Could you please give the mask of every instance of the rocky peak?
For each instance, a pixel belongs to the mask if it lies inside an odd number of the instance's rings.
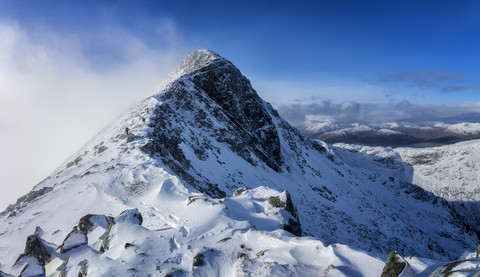
[[[264,164],[278,172],[282,170],[284,159],[281,153],[280,138],[273,117],[277,115],[270,105],[263,101],[252,87],[249,80],[229,61],[210,51],[200,50],[189,55],[181,64],[177,72],[189,72],[180,76],[155,97],[159,102],[153,113],[150,126],[153,130],[149,135],[150,142],[142,149],[151,155],[159,154],[164,162],[178,175],[182,176],[184,180],[198,180],[191,172],[187,174],[188,169],[193,170],[180,145],[189,145],[199,160],[205,160],[210,156],[219,154],[212,153],[212,145],[218,142],[227,144],[238,155],[253,165]],[[214,184],[205,185],[189,183],[212,196],[225,196],[224,192],[217,190]]]
[[[178,66],[174,71],[174,76],[181,76],[189,73],[196,70],[209,64],[213,61],[219,59],[224,59],[214,52],[209,50],[198,50],[189,54]]]

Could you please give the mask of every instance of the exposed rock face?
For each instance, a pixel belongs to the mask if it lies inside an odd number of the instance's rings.
[[[49,192],[54,188],[51,187],[43,187],[42,189],[36,190],[32,190],[27,194],[17,199],[16,203],[14,204],[10,204],[6,209],[6,210],[0,213],[0,216],[4,215],[9,213],[9,216],[15,216],[18,210],[19,211],[20,210],[28,204],[33,202],[34,201],[39,197]]]
[[[193,186],[212,196],[225,197],[225,193],[214,184],[195,181],[203,179],[195,173],[180,146],[183,143],[194,147],[196,156],[201,160],[205,160],[209,155],[204,149],[218,150],[212,148],[211,144],[207,139],[195,136],[189,132],[189,128],[204,129],[218,141],[227,144],[237,154],[253,165],[262,162],[277,172],[282,170],[284,159],[281,153],[279,135],[271,116],[273,109],[258,96],[250,83],[231,62],[211,52],[207,52],[208,64],[199,67],[191,66],[192,70],[178,80],[162,94],[157,97],[163,103],[157,107],[151,120],[153,131],[150,136],[151,141],[142,148],[151,155],[157,154],[161,156],[164,163]],[[198,66],[200,63],[189,56],[186,60]],[[189,136],[189,140],[181,139]],[[199,54],[195,52],[193,56]]]
[[[100,252],[104,252],[108,250],[109,250],[110,245],[110,241],[109,239],[110,233],[115,223],[115,222],[113,219],[112,221],[108,221],[108,223],[106,231],[99,250]]]
[[[249,80],[243,76],[235,66],[225,59],[218,59],[195,72],[192,72],[193,77],[192,82],[197,90],[205,92],[216,104],[222,108],[223,115],[228,118],[222,118],[229,123],[228,126],[235,127],[228,130],[229,136],[233,135],[233,139],[226,137],[218,136],[217,140],[227,142],[235,152],[253,164],[249,151],[258,157],[270,167],[276,171],[280,171],[283,163],[283,157],[280,150],[280,141],[278,133],[269,113],[265,107],[263,102],[252,87]]]
[[[20,276],[45,276],[45,271],[44,267],[46,263],[50,261],[51,255],[47,249],[44,242],[39,235],[40,232],[38,227],[35,234],[28,236],[26,242],[24,253],[20,255],[16,261],[15,265],[19,266],[25,264]]]
[[[88,274],[88,262],[89,261],[85,260],[80,263],[80,265],[81,265],[78,273],[78,277],[86,277]]]

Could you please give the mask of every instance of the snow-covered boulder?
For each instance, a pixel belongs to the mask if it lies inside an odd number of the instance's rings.
[[[103,228],[103,229],[107,229],[108,222],[113,220],[113,218],[109,216],[103,215],[87,214],[80,219],[78,227],[81,232],[85,234],[89,234],[92,231],[97,227],[99,226]]]
[[[60,248],[60,253],[64,253],[72,249],[88,244],[88,237],[82,231],[78,230],[79,229],[76,225],[73,229],[67,236],[63,242]]]
[[[143,221],[143,219],[142,214],[137,210],[139,209],[129,209],[131,210],[126,210],[121,213],[115,220],[116,223],[124,222],[128,222],[139,225],[142,225]]]

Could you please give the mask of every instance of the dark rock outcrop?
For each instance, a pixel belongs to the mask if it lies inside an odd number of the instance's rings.
[[[1,216],[8,214],[9,214],[9,217],[14,216],[18,213],[16,212],[20,210],[28,204],[33,202],[38,198],[49,192],[50,192],[54,189],[51,187],[44,187],[38,190],[32,190],[27,194],[17,199],[16,203],[15,204],[11,204],[7,207],[5,211],[1,212],[0,215]]]
[[[99,250],[100,252],[104,252],[108,250],[109,250],[110,244],[110,238],[109,240],[110,233],[115,223],[114,219],[110,221],[108,221],[107,228]]]
[[[46,247],[43,240],[36,234],[34,234],[27,237],[25,249],[23,254],[20,255],[16,262],[17,263],[18,263],[25,257],[30,257],[35,258],[38,262],[40,264],[43,266],[50,260],[51,256]]]
[[[108,216],[104,215],[88,214],[80,218],[78,228],[82,233],[87,234],[94,230],[97,226],[100,226],[106,229],[109,221],[113,221],[113,217]]]
[[[271,115],[273,109],[260,98],[252,87],[249,80],[229,61],[211,52],[206,53],[207,59],[201,55],[195,60],[193,56],[199,54],[195,52],[187,58],[184,67],[189,69],[181,71],[186,75],[176,81],[161,94],[156,96],[161,103],[155,109],[149,125],[153,130],[149,136],[149,142],[141,149],[152,156],[157,155],[175,174],[180,176],[190,185],[211,196],[221,198],[225,197],[226,193],[218,188],[218,185],[210,183],[191,167],[191,163],[179,145],[186,144],[192,148],[198,159],[204,160],[211,155],[221,154],[212,145],[212,141],[205,137],[201,138],[194,135],[190,128],[207,132],[217,141],[228,145],[232,151],[253,165],[257,165],[260,161],[277,172],[281,172],[284,159],[281,153],[280,137]],[[199,60],[207,63],[202,64]]]
[[[78,274],[78,277],[86,277],[88,274],[88,262],[89,261],[85,260],[79,263],[80,267]]]
[[[381,277],[396,277],[400,276],[400,274],[404,273],[404,276],[414,276],[413,270],[412,270],[410,266],[396,251],[392,251],[389,255],[388,257],[385,265],[382,272]]]
[[[283,229],[297,236],[302,236],[302,231],[301,224],[298,217],[297,211],[292,201],[290,194],[286,190],[283,195],[277,196],[272,196],[268,199],[268,203],[274,207],[282,209],[288,213],[286,217],[286,221],[284,224]]]

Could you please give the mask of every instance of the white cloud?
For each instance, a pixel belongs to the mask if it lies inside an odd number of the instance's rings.
[[[0,122],[2,153],[0,157],[0,190],[0,209],[13,202],[49,174],[91,137],[124,110],[142,98],[161,81],[164,76],[182,59],[186,52],[179,47],[179,41],[175,35],[175,27],[173,21],[167,20],[164,26],[159,26],[159,36],[164,36],[164,44],[161,52],[150,48],[138,38],[122,29],[111,29],[108,33],[90,34],[88,38],[81,35],[60,33],[44,28],[29,30],[23,28],[15,22],[0,22],[0,105]],[[94,55],[94,51],[100,51],[100,55]]]

